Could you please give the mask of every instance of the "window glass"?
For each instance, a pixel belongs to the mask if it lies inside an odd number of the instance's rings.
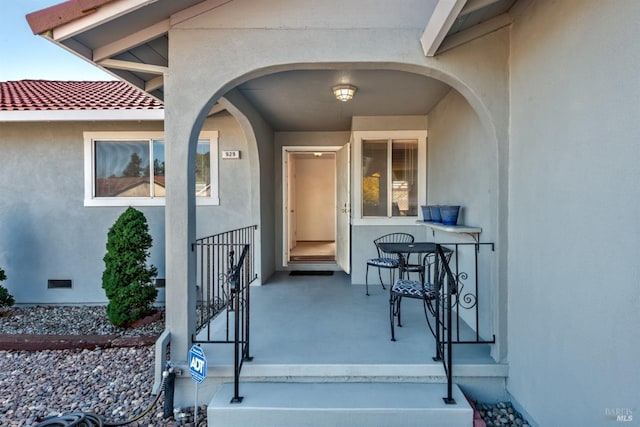
[[[197,146],[195,167],[196,197],[211,197],[211,169],[210,165],[211,153],[210,144],[208,140],[199,140]]]
[[[165,204],[166,190],[166,149],[163,132],[155,131],[134,131],[130,132],[84,132],[85,184],[84,206],[161,206]],[[198,205],[218,205],[218,131],[203,131],[197,143],[195,158],[195,187]]]
[[[152,197],[165,197],[165,158],[164,141],[160,140],[154,140],[152,145],[153,155],[153,171],[154,183]]]
[[[362,216],[387,216],[387,200],[388,164],[387,160],[388,156],[387,152],[388,140],[365,140],[362,144]]]
[[[165,148],[163,139],[138,141],[95,141],[95,197],[165,197]],[[196,197],[211,197],[211,167],[210,163],[211,151],[209,140],[199,140],[197,145],[196,162]],[[153,157],[153,169],[149,159]]]
[[[95,147],[95,197],[150,197],[149,161],[150,157],[148,141],[97,141]]]
[[[392,158],[391,162],[392,168],[392,216],[417,216],[418,212],[418,140],[392,140]]]

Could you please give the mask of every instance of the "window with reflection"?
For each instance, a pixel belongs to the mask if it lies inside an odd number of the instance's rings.
[[[137,204],[159,204],[156,202],[145,202],[145,200],[163,199],[166,195],[165,168],[165,143],[164,139],[151,136],[147,139],[142,132],[134,132],[137,137],[126,138],[127,132],[96,133],[86,132],[85,137],[85,162],[90,162],[91,172],[86,178],[86,185],[91,185],[85,191],[85,205],[119,205],[115,201],[119,199]],[[195,159],[195,175],[196,197],[200,200],[208,199],[208,203],[217,204],[217,182],[214,181],[216,173],[213,166],[217,159],[217,132],[207,131],[197,143]],[[161,132],[153,132],[158,136],[162,136]]]
[[[417,216],[418,212],[418,141],[414,139],[371,139],[362,141],[362,217],[394,217]]]

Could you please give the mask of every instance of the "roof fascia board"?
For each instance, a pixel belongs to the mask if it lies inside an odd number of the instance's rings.
[[[468,0],[467,2],[461,11],[459,15],[461,17],[491,5],[498,2],[500,0]]]
[[[233,0],[207,0],[202,2],[178,12],[171,15],[170,20],[172,26],[180,23],[216,8],[228,3]]]
[[[55,40],[62,41],[103,24],[111,21],[138,9],[158,1],[159,0],[119,0],[104,5],[97,9],[94,13],[60,26],[53,29],[53,37]]]
[[[465,5],[468,0],[439,0],[420,39],[425,56],[434,56],[440,45],[453,24],[458,15]]]
[[[159,75],[163,75],[164,73],[168,72],[168,67],[156,65],[135,62],[111,59],[106,59],[99,62],[97,64],[103,67],[123,70],[135,72],[141,72]]]
[[[170,19],[166,19],[155,24],[115,41],[106,45],[94,49],[93,54],[93,60],[97,62],[117,55],[127,50],[134,48],[154,39],[168,33],[170,26]]]
[[[0,111],[0,122],[59,122],[82,121],[160,121],[164,120],[164,109],[122,109],[118,110],[30,110],[8,111]]]
[[[448,36],[440,46],[438,53],[442,53],[467,43],[512,24],[512,19],[510,15],[506,13],[504,13],[489,20],[476,25],[468,29],[452,35]]]

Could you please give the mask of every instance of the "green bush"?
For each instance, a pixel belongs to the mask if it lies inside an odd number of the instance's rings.
[[[105,268],[102,277],[102,286],[109,301],[107,308],[107,315],[112,324],[116,326],[125,326],[154,312],[152,305],[157,297],[157,289],[153,286],[152,281],[157,274],[157,269],[153,266],[147,266],[147,260],[152,244],[152,240],[144,214],[130,206],[117,220],[108,233],[106,246],[107,252],[104,258]]]
[[[0,308],[8,307],[12,306],[15,302],[13,296],[9,293],[7,289],[0,284]],[[6,276],[4,270],[0,268],[0,282],[6,280]]]

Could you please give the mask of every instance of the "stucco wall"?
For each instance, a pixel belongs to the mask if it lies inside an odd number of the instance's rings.
[[[466,100],[454,89],[431,111],[429,118],[428,153],[428,205],[461,205],[458,223],[481,228],[480,242],[496,243],[498,214],[497,207],[498,178],[497,147],[488,137],[477,115]],[[484,339],[491,339],[491,334],[496,332],[495,324],[498,320],[497,311],[499,304],[497,297],[499,290],[497,278],[497,253],[507,249],[497,245],[494,253],[487,245],[479,252],[478,289],[473,289],[475,275],[473,248],[459,246],[458,270],[467,273],[467,278],[464,283],[467,290],[480,297],[479,301],[480,329]],[[429,240],[452,243],[472,243],[473,239],[467,235],[435,231],[427,231]],[[474,313],[470,310],[461,310],[461,316],[471,325],[475,325]]]
[[[84,156],[83,131],[162,130],[162,123],[92,123],[0,123],[0,195],[0,266],[5,269],[8,279],[5,284],[18,303],[88,303],[107,302],[101,284],[107,231],[126,207],[84,208]],[[163,273],[164,259],[164,241],[163,237],[164,215],[162,208],[150,207],[139,209],[146,215],[154,240],[150,260]],[[47,289],[47,279],[72,279],[72,289]]]
[[[84,207],[84,131],[162,131],[162,122],[133,123],[127,122],[37,122],[33,123],[4,123],[0,124],[0,235],[0,266],[6,271],[8,279],[4,284],[19,303],[93,304],[107,302],[101,283],[107,231],[126,207]],[[236,177],[250,174],[246,159],[242,159],[231,164],[220,160],[220,206],[198,207],[197,212],[197,235],[201,237],[248,224],[237,212],[243,212],[249,192],[248,179]],[[150,262],[158,268],[158,277],[165,278],[165,222],[164,207],[136,207],[146,215],[153,239]],[[219,149],[238,149],[246,152],[246,144],[237,122],[230,115],[222,113],[205,123],[204,130],[219,130]],[[47,279],[72,279],[72,289],[47,289]],[[164,291],[160,288],[159,300],[164,300]],[[229,173],[233,165],[233,175]]]
[[[640,184],[640,123],[638,119],[640,51],[636,48],[640,33],[637,18],[640,14],[640,1],[567,0],[560,2],[533,2],[513,26],[511,52],[511,114],[509,236],[509,390],[540,425],[604,426],[616,423],[609,411],[618,407],[633,410],[633,425],[640,424],[640,376],[638,368],[640,357],[640,244]]]

